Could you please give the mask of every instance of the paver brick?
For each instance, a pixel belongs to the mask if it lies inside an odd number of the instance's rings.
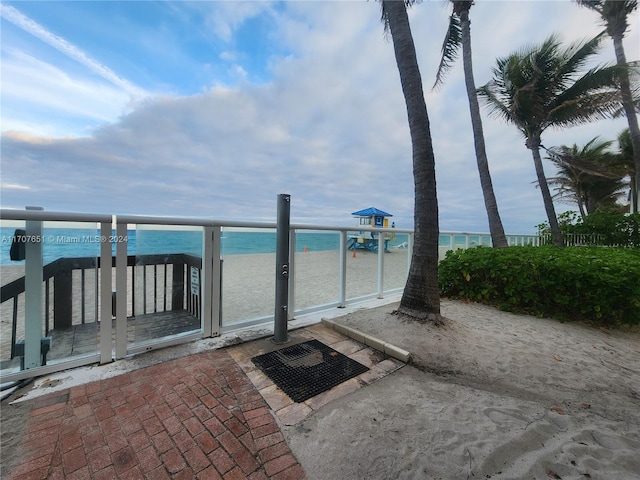
[[[174,415],[172,415],[162,420],[163,425],[169,434],[172,435],[180,431],[183,427],[183,422],[179,418]]]
[[[125,403],[121,405],[118,405],[114,410],[114,411],[117,417],[121,420],[128,418],[134,415],[134,412],[130,403]]]
[[[172,438],[179,450],[183,453],[188,450],[192,448],[195,444],[193,437],[189,434],[187,430],[184,429],[179,432],[175,434]]]
[[[270,413],[266,413],[266,414],[259,417],[256,417],[248,419],[247,422],[250,428],[255,428],[272,423],[274,420],[271,414]]]
[[[127,375],[85,385],[44,397],[32,403],[33,407],[21,448],[21,464],[12,473],[9,480],[104,479],[205,479],[296,480],[304,479],[304,472],[289,449],[266,403],[234,360],[225,352],[211,352],[168,362]]]
[[[254,438],[255,446],[260,450],[279,443],[284,441],[284,437],[280,431],[258,438]]]
[[[30,416],[33,417],[44,416],[48,414],[52,414],[59,415],[63,413],[66,408],[66,403],[56,403],[58,404],[49,405],[37,408],[36,408],[30,412]]]
[[[191,449],[185,452],[184,451],[184,456],[189,466],[190,466],[194,473],[197,473],[204,469],[210,465],[210,461],[200,448],[196,445]]]
[[[264,449],[260,451],[259,456],[262,463],[265,463],[273,459],[288,453],[291,451],[288,446],[284,441],[279,443],[271,446]]]
[[[304,471],[300,465],[297,464],[290,467],[283,471],[276,474],[271,477],[271,480],[301,480],[306,478]]]
[[[171,439],[168,434],[164,431],[163,431],[151,437],[151,442],[152,441],[157,451],[161,454],[166,452],[171,449],[174,445]]]
[[[130,445],[135,453],[151,445],[151,437],[147,435],[144,430],[139,430],[131,435],[128,439]]]
[[[143,449],[136,452],[139,464],[143,472],[151,472],[163,463],[153,447],[149,445],[149,447]]]
[[[145,480],[145,477],[142,471],[136,465],[119,476],[119,480]]]
[[[183,403],[180,404],[173,409],[173,411],[182,421],[184,421],[193,416],[194,416],[193,412]]]
[[[147,419],[142,422],[144,428],[146,432],[150,435],[154,435],[165,429],[162,424],[158,418],[154,416]]]
[[[94,430],[84,434],[82,438],[82,442],[86,453],[89,453],[98,448],[105,445],[105,440],[103,435],[100,430]]]
[[[107,419],[99,423],[100,428],[105,435],[117,434],[120,435],[122,434],[122,429],[121,431],[120,423],[115,416]]]
[[[239,437],[247,432],[248,430],[247,428],[241,421],[234,417],[225,422],[225,425],[229,431],[230,431],[235,435],[233,436]]]
[[[256,459],[245,447],[243,449],[233,454],[233,459],[243,471],[247,475],[251,473],[260,467],[260,463]]]
[[[267,475],[272,476],[281,471],[297,463],[296,459],[290,454],[286,454],[284,455],[265,463],[264,466]]]
[[[117,475],[113,466],[109,466],[102,470],[93,474],[92,479],[93,480],[112,480],[117,477]]]
[[[121,428],[125,435],[128,436],[142,429],[143,426],[138,419],[134,417],[135,418],[128,418],[125,420],[120,422]]]
[[[212,417],[213,415],[210,410],[210,408],[202,404],[200,404],[194,408],[193,407],[193,411],[198,418],[203,422]]]
[[[208,431],[204,431],[196,436],[195,440],[197,444],[202,450],[206,455],[219,447],[219,444]]]
[[[226,431],[226,427],[215,417],[211,417],[213,418],[208,419],[204,424],[211,433],[215,436],[219,435]]]
[[[251,429],[253,435],[256,439],[264,436],[279,432],[280,430],[275,421],[270,423],[256,428]]]
[[[195,477],[194,473],[191,469],[187,467],[176,474],[172,476],[172,480],[191,480]]]
[[[178,450],[174,448],[172,448],[161,456],[163,462],[165,467],[170,474],[176,473],[183,469],[186,465],[182,456]]]
[[[232,454],[240,449],[244,448],[243,446],[231,432],[227,431],[222,434],[216,437],[216,439],[224,448],[228,453]]]
[[[116,415],[113,409],[110,405],[103,405],[95,409],[94,413],[98,419],[99,421],[103,421]]]
[[[68,480],[84,480],[91,477],[90,476],[89,468],[86,466],[83,467],[76,470],[70,474],[65,475],[65,479]]]
[[[119,476],[120,475],[137,465],[137,459],[133,451],[130,447],[126,447],[112,454],[113,462],[114,467]]]
[[[252,473],[248,478],[248,480],[269,480],[265,473],[263,469],[262,468]]]
[[[88,455],[88,464],[91,472],[98,472],[105,468],[113,463],[109,449],[105,445],[92,451],[90,455]]]
[[[192,436],[194,436],[204,431],[205,428],[201,422],[197,417],[191,417],[183,422],[185,427]]]
[[[87,462],[83,447],[79,447],[75,449],[65,453],[62,456],[64,470],[67,475],[87,465]]]
[[[112,454],[126,447],[128,443],[127,439],[121,434],[112,434],[105,437],[106,442]]]
[[[208,457],[218,472],[223,475],[231,469],[235,464],[229,455],[225,452],[223,448],[218,448],[209,454]]]
[[[218,473],[213,466],[208,467],[197,474],[197,479],[200,480],[222,480],[222,478]]]

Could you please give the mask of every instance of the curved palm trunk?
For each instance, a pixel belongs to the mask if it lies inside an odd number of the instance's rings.
[[[628,73],[624,68],[620,75],[620,88],[623,106],[629,125],[635,169],[635,181],[631,182],[632,188],[631,209],[631,213],[640,212],[640,199],[638,193],[638,186],[640,186],[640,130],[635,112]],[[622,41],[624,33],[612,35],[617,64],[622,66],[627,64]]]
[[[527,138],[526,143],[527,148],[531,150],[532,154],[539,186],[542,193],[543,201],[552,234],[553,245],[561,247],[564,245],[563,237],[559,227],[554,207],[552,198],[544,171],[540,151],[540,145],[541,143],[539,135]]]
[[[462,35],[463,62],[465,82],[469,104],[477,163],[481,186],[483,194],[493,246],[497,248],[509,247],[499,213],[492,183],[485,146],[483,130],[473,73],[472,62],[469,11],[471,3],[467,7],[460,12]]]
[[[435,169],[435,161],[430,133],[429,122],[413,40],[404,1],[384,0],[382,9],[386,15],[394,46],[394,50],[407,110],[413,154],[413,167],[415,191],[414,216],[415,240],[408,277],[398,311],[415,319],[429,319],[437,322],[441,321],[438,281],[438,242],[439,232]]]

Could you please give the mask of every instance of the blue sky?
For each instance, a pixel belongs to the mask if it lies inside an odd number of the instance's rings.
[[[125,1],[6,1],[1,3],[1,202],[3,209],[39,205],[47,210],[199,217],[274,221],[277,193],[291,193],[293,222],[353,225],[350,212],[373,206],[394,214],[397,227],[412,228],[413,194],[410,139],[391,39],[383,35],[378,3],[362,1],[305,1],[283,2],[249,1]],[[441,90],[431,91],[450,10],[444,1],[426,1],[409,10],[425,91],[435,149],[441,230],[489,231],[476,166],[461,61],[454,66]],[[477,86],[488,82],[495,60],[527,44],[539,43],[556,31],[565,42],[584,39],[601,31],[597,15],[568,1],[478,1],[471,11],[474,70]],[[505,229],[510,233],[532,233],[545,216],[530,154],[516,129],[482,112],[493,183]],[[583,144],[597,135],[612,140],[627,125],[623,118],[543,134],[543,145]],[[624,43],[628,60],[640,59],[639,16],[635,15]],[[613,46],[608,38],[603,44],[597,63],[614,62]],[[558,212],[572,207],[559,203]],[[547,176],[555,173],[547,162]]]

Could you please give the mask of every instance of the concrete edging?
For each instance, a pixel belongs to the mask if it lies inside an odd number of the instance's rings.
[[[407,351],[370,335],[363,333],[356,329],[339,324],[331,320],[322,318],[321,323],[335,331],[352,339],[390,356],[404,363],[409,363],[411,354]]]

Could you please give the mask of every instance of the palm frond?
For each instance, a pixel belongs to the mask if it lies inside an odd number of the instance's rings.
[[[384,26],[384,32],[386,36],[389,32],[389,26],[387,13],[385,7],[385,0],[379,0],[381,5],[381,16],[380,20]],[[417,3],[421,3],[422,0],[401,0],[405,3],[405,8],[408,8],[412,6]],[[399,1],[397,0],[386,0],[389,1]]]
[[[441,50],[442,54],[439,66],[436,75],[436,79],[432,87],[434,89],[441,85],[447,72],[449,71],[457,57],[462,39],[462,34],[460,20],[456,14],[451,14],[449,25]]]

